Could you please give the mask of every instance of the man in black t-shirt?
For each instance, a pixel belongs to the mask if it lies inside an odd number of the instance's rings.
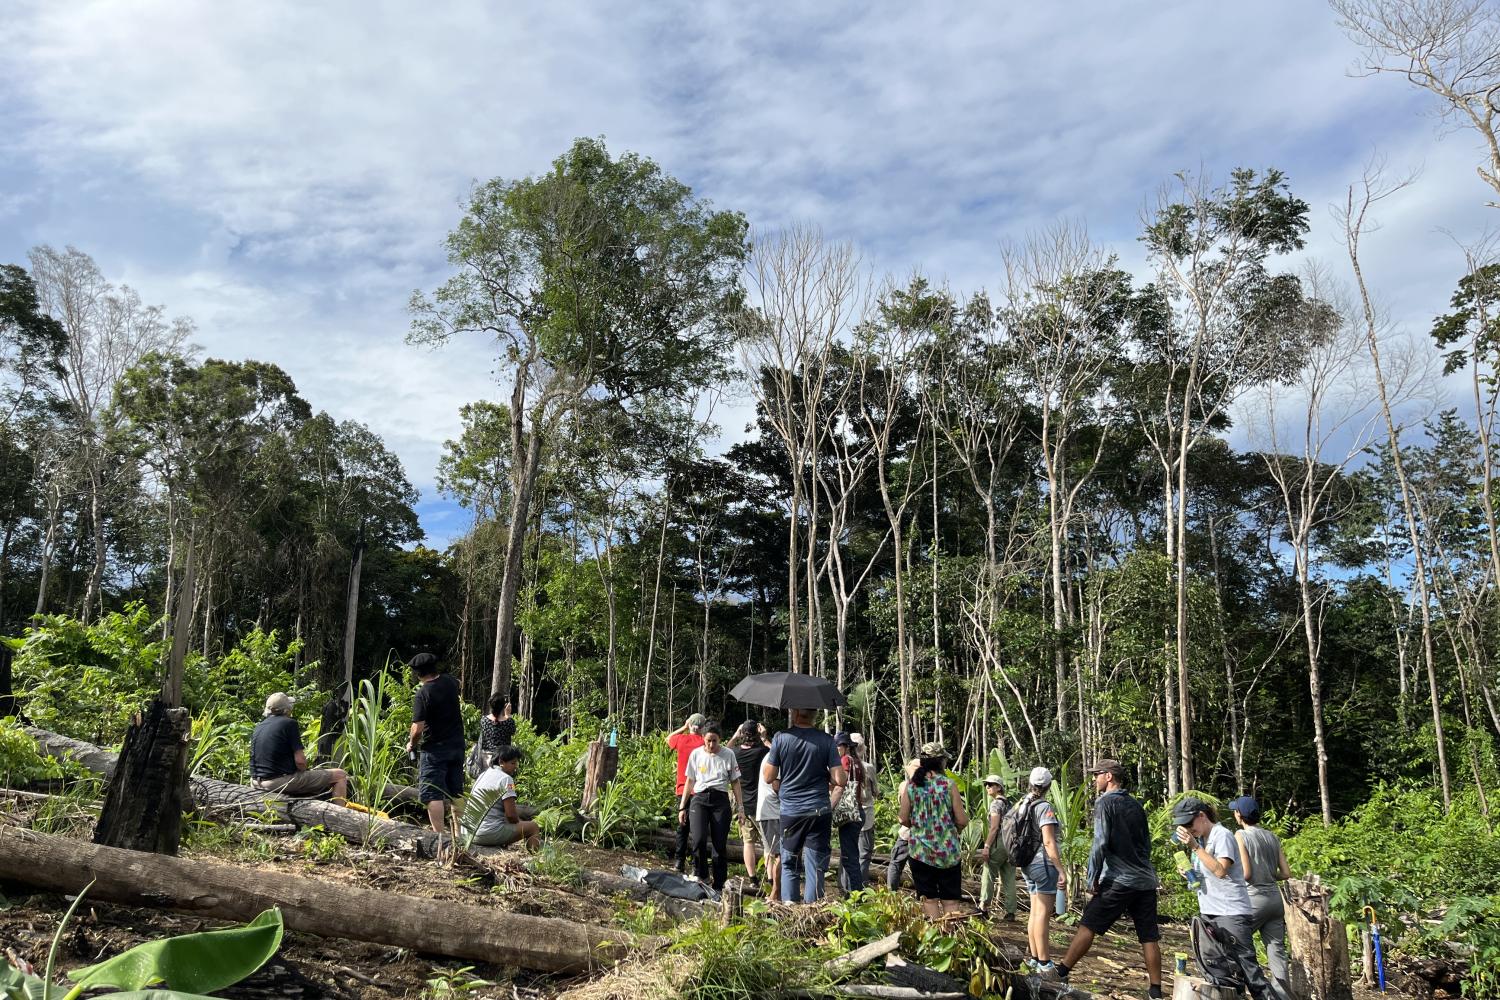
[[[410,666],[420,682],[413,704],[413,718],[407,750],[422,749],[418,785],[421,801],[426,805],[432,828],[439,833],[445,832],[446,804],[463,793],[465,746],[458,684],[452,677],[441,672],[438,658],[428,652],[413,657]]]
[[[291,717],[294,700],[282,692],[275,692],[266,701],[263,720],[255,726],[251,736],[250,765],[252,783],[257,788],[292,797],[317,797],[328,791],[336,804],[345,804],[347,794],[347,773],[339,768],[309,769],[305,755],[299,726]]]

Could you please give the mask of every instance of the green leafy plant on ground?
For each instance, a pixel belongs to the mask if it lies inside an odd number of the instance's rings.
[[[42,976],[30,969],[11,966],[0,967],[0,996],[7,1000],[75,1000],[85,992],[107,987],[117,992],[95,996],[95,1000],[197,1000],[232,985],[257,971],[280,948],[284,927],[279,909],[268,909],[243,926],[145,942],[103,962],[67,973],[74,985],[65,994],[53,982],[57,956],[64,931],[87,892],[87,888],[76,897],[55,931]],[[157,984],[165,984],[165,990],[147,990]]]
[[[771,1000],[805,992],[821,996],[832,982],[821,964],[830,956],[789,935],[758,906],[748,907],[743,921],[724,928],[711,916],[686,927],[671,947],[674,952],[693,957],[698,966],[681,986],[681,996],[689,1000]]]
[[[374,680],[366,679],[359,683],[359,696],[351,708],[344,732],[337,743],[335,754],[348,772],[350,780],[350,799],[370,810],[371,820],[390,803],[385,788],[402,767],[402,758],[410,726],[409,709],[405,717],[390,701],[387,691],[388,686],[397,687],[389,671],[381,671]],[[405,719],[408,730],[398,732],[391,719]]]

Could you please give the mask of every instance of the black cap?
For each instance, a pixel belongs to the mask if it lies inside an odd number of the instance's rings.
[[[438,657],[431,653],[424,652],[413,657],[409,664],[410,668],[420,677],[432,676],[440,672],[438,667],[439,661]]]
[[[1177,802],[1173,808],[1172,817],[1173,823],[1179,826],[1189,825],[1199,813],[1207,811],[1210,807],[1203,799],[1193,796],[1187,796]]]

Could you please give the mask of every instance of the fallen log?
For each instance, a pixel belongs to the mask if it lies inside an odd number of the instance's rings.
[[[277,818],[272,821],[289,822],[302,827],[318,826],[352,841],[409,850],[423,857],[436,857],[446,839],[433,832],[410,824],[387,820],[320,800],[287,798],[276,793],[196,775],[189,780],[194,804],[209,814],[260,818],[266,812]],[[75,760],[91,771],[110,777],[117,762],[117,755],[100,747],[33,727],[24,729],[50,756]]]
[[[824,964],[825,970],[835,978],[841,978],[863,969],[874,961],[896,951],[900,945],[901,933],[897,932],[857,948],[839,957],[830,960]]]
[[[435,858],[449,838],[412,824],[388,820],[318,800],[287,798],[278,794],[205,777],[193,777],[190,784],[195,803],[206,812],[246,817],[272,813],[280,822],[271,825],[320,826],[353,842],[410,851],[423,858]],[[579,874],[582,884],[608,894],[623,893],[638,901],[655,903],[661,910],[689,920],[706,912],[702,903],[673,899],[629,879],[585,870]],[[30,726],[25,730],[50,756],[72,758],[90,770],[109,776],[115,767],[116,755],[99,747]],[[478,858],[517,858],[517,849],[497,849],[474,846],[464,852]]]
[[[55,892],[78,893],[91,884],[89,898],[127,905],[161,908],[225,920],[248,920],[268,907],[280,906],[287,928],[316,935],[377,943],[462,959],[481,961],[552,973],[593,972],[637,950],[659,947],[661,940],[561,919],[514,914],[502,910],[421,898],[328,882],[309,877],[111,848],[25,830],[0,829],[0,878]]]

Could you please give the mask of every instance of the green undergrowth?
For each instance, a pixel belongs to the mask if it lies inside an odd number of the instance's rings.
[[[822,965],[833,953],[825,948],[810,945],[787,933],[785,926],[770,917],[762,903],[747,904],[743,919],[724,928],[713,916],[682,927],[671,949],[692,958],[696,968],[679,987],[685,1000],[772,1000],[804,992],[816,995],[826,992],[832,981]]]
[[[1440,793],[1429,787],[1381,785],[1367,801],[1332,826],[1309,822],[1284,844],[1294,873],[1319,872],[1335,889],[1330,908],[1352,928],[1369,921],[1367,906],[1374,911],[1388,945],[1409,953],[1466,959],[1470,966],[1463,985],[1467,996],[1500,996],[1500,839],[1475,789],[1458,792],[1446,814]],[[1500,799],[1500,789],[1488,793],[1491,804]]]

